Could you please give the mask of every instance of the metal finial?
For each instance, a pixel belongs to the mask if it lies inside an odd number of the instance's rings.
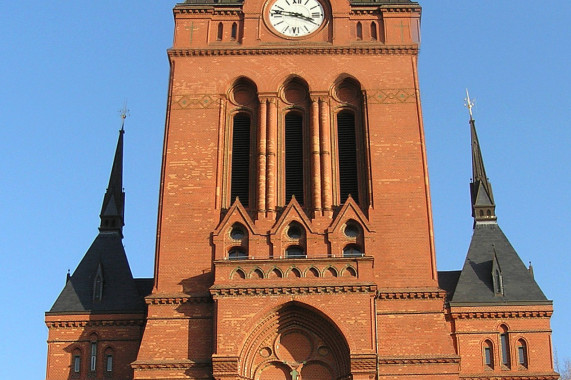
[[[122,120],[121,131],[125,130],[124,129],[124,124],[125,120],[130,114],[129,110],[127,107],[127,101],[125,100],[123,107],[120,111],[119,109],[120,116]]]
[[[468,90],[467,88],[466,91],[465,106],[468,108],[469,112],[470,118],[471,120],[473,116],[472,112],[472,109],[474,105],[474,100],[476,99],[470,99],[470,98]]]

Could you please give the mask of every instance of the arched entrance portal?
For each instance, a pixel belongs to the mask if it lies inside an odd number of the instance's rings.
[[[318,311],[296,302],[291,302],[276,310],[263,319],[251,333],[245,343],[240,360],[241,364],[240,373],[245,378],[255,380],[333,380],[348,379],[350,374],[350,366],[349,349],[345,338],[334,324],[324,315]]]

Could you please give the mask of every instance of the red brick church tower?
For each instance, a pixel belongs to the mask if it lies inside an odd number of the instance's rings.
[[[552,307],[497,227],[491,186],[483,174],[472,185],[476,233],[463,271],[438,273],[436,267],[431,210],[417,70],[421,6],[409,0],[189,0],[175,6],[175,38],[169,53],[171,68],[161,179],[154,284],[150,295],[144,279],[133,279],[127,266],[121,273],[111,270],[126,257],[121,244],[123,215],[112,217],[113,227],[104,226],[106,207],[102,214],[102,232],[114,232],[111,262],[87,253],[89,265],[79,266],[46,318],[49,328],[48,380],[81,378],[146,379],[338,380],[345,379],[557,379],[552,367],[549,324]],[[126,297],[147,302],[121,306],[122,279],[131,289]],[[477,174],[484,170],[478,143],[474,145]],[[491,255],[487,242],[496,241]]]

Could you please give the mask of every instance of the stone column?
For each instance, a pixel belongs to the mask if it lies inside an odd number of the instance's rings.
[[[273,98],[269,99],[267,112],[268,116],[267,131],[267,142],[266,146],[267,152],[267,176],[266,199],[266,209],[269,217],[274,217],[275,213],[277,197],[277,188],[276,184],[277,180],[277,103],[276,105],[277,99]]]
[[[266,206],[266,158],[267,150],[266,152],[267,138],[267,98],[261,98],[260,101],[259,109],[257,145],[257,210],[259,216],[265,216]]]
[[[314,212],[314,216],[320,216],[322,211],[321,192],[321,178],[320,137],[319,139],[320,132],[319,97],[312,97],[311,102],[311,117],[310,130],[311,152],[311,182],[312,200]]]
[[[323,97],[320,101],[320,115],[321,159],[321,167],[322,173],[321,177],[322,201],[322,207],[326,214],[331,214],[332,206],[332,184],[331,139],[330,133],[331,129],[330,124],[330,116],[329,114],[330,110],[328,102]]]

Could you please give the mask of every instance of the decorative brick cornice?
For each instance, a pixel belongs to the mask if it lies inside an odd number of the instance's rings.
[[[460,375],[460,379],[465,380],[557,380],[560,378],[558,374],[552,373],[537,373],[515,374],[488,374],[484,373],[482,374]]]
[[[141,326],[145,324],[145,317],[140,319],[118,320],[93,320],[87,321],[83,320],[67,321],[46,321],[47,329],[68,328],[105,327],[132,326]]]
[[[453,312],[449,315],[454,319],[496,319],[519,318],[550,318],[553,312],[551,311],[468,311],[466,312]]]
[[[237,376],[238,372],[238,363],[239,357],[214,357],[212,363],[213,371],[214,376],[231,375]]]
[[[388,300],[397,300],[420,299],[445,299],[446,295],[446,291],[424,290],[380,290],[376,297],[377,299]]]
[[[184,295],[160,295],[158,296],[150,296],[145,298],[146,303],[149,305],[178,305],[186,303],[213,303],[212,297],[205,295],[196,296]]]
[[[368,354],[370,355],[364,354],[366,355],[351,355],[351,373],[375,373],[377,368],[376,367],[377,356],[373,354]]]
[[[134,370],[165,369],[184,369],[207,368],[211,368],[211,362],[198,362],[185,359],[183,360],[172,361],[166,360],[137,361],[136,361],[131,364],[131,366]]]
[[[178,57],[201,56],[238,56],[261,55],[382,55],[386,54],[417,55],[419,50],[418,45],[387,45],[385,46],[357,46],[335,47],[286,47],[272,48],[268,47],[258,48],[213,48],[195,49],[189,48],[169,49],[168,54],[170,58]]]
[[[460,357],[455,355],[451,356],[422,356],[400,357],[379,357],[378,361],[379,365],[413,365],[436,364],[456,364],[460,363]]]
[[[233,4],[233,5],[225,7],[202,6],[186,7],[187,8],[178,7],[174,9],[174,14],[194,14],[201,15],[205,14],[214,15],[242,15],[243,13],[241,8]]]
[[[330,286],[324,285],[322,286],[304,286],[264,287],[231,287],[211,288],[211,294],[216,297],[255,296],[293,295],[335,294],[346,293],[376,293],[376,285],[356,285]]]

